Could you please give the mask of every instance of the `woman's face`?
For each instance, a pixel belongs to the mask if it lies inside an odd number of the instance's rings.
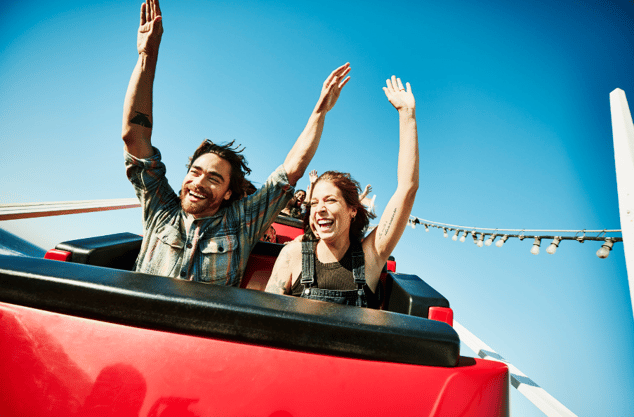
[[[341,238],[348,238],[350,226],[352,219],[356,214],[356,210],[348,206],[344,199],[340,189],[331,182],[327,180],[321,180],[314,187],[311,203],[311,207],[309,223],[313,232],[326,242],[335,241]]]
[[[303,191],[299,191],[295,193],[295,196],[297,200],[297,205],[299,208],[303,202],[306,196],[306,193]]]

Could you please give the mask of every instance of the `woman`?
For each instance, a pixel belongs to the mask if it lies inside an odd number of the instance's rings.
[[[306,192],[300,189],[296,191],[293,197],[289,201],[286,206],[280,213],[280,214],[300,219],[302,218],[302,212],[301,208],[303,203],[306,196]]]
[[[397,188],[380,219],[378,227],[364,237],[371,215],[359,200],[360,186],[347,174],[331,171],[321,174],[312,188],[312,197],[310,201],[310,211],[305,221],[310,227],[301,241],[294,241],[283,248],[274,266],[266,291],[281,294],[291,294],[302,297],[358,306],[376,306],[378,301],[375,295],[382,269],[406,227],[418,187],[419,166],[417,131],[415,116],[415,100],[408,82],[405,89],[400,79],[392,76],[383,89],[388,99],[399,113],[400,140],[397,173],[398,179]]]

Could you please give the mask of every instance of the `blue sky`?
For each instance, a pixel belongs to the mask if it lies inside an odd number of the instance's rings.
[[[359,182],[372,184],[379,211],[395,189],[398,146],[398,117],[381,88],[392,73],[411,83],[416,98],[420,148],[420,187],[412,214],[438,222],[500,229],[620,229],[608,93],[619,87],[634,101],[634,1],[576,1],[515,3],[498,1],[394,2],[228,2],[162,1],[165,28],[155,83],[153,142],[162,152],[172,186],[180,187],[187,159],[204,137],[221,142],[235,139],[245,146],[253,181],[262,182],[281,162],[303,128],[329,72],[345,62],[351,62],[351,79],[327,119],[321,145],[309,169],[350,171]],[[443,239],[441,230],[407,229],[395,252],[398,271],[417,274],[449,298],[457,320],[578,415],[630,416],[634,407],[632,372],[634,368],[634,325],[622,244],[616,244],[607,260],[596,258],[597,242],[563,242],[555,254],[530,255],[531,241],[509,240],[502,249]],[[0,13],[0,203],[9,203],[134,197],[133,190],[125,178],[120,135],[123,98],[136,58],[136,33],[140,1],[37,1],[6,3]],[[63,240],[124,231],[142,233],[139,209],[115,212],[4,222],[0,226],[48,249]],[[513,414],[533,417],[542,414],[513,390]]]

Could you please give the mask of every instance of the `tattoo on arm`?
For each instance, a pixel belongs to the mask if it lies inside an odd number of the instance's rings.
[[[282,251],[279,256],[278,260],[279,264],[274,265],[274,269],[271,276],[269,280],[269,285],[267,285],[267,289],[269,288],[275,293],[283,294],[287,294],[287,285],[290,278],[290,258],[286,252]],[[283,272],[281,276],[277,275],[279,271]]]
[[[130,123],[135,124],[137,124],[144,127],[152,128],[152,124],[149,119],[149,115],[136,111],[137,115],[133,117],[130,121]]]
[[[379,237],[385,237],[388,233],[392,224],[394,217],[396,213],[397,209],[395,208],[389,221],[385,226],[379,233]]]

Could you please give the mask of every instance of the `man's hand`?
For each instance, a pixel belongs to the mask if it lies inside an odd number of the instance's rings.
[[[283,163],[284,168],[287,174],[289,184],[294,186],[303,175],[305,170],[314,156],[320,141],[323,129],[326,114],[335,104],[344,85],[349,81],[350,77],[345,77],[350,71],[350,64],[346,63],[332,72],[325,81],[318,101],[310,117],[306,126],[291,149]]]
[[[158,0],[146,0],[146,2],[142,4],[140,16],[140,25],[137,38],[137,49],[139,54],[144,54],[155,57],[157,56],[161,39],[163,33],[162,18]]]
[[[392,75],[391,79],[386,80],[387,87],[382,87],[389,101],[399,112],[403,110],[415,110],[415,100],[409,82],[406,83],[407,91],[404,87],[400,79]]]
[[[349,63],[347,63],[342,66],[334,70],[324,82],[323,85],[321,94],[316,106],[316,113],[324,113],[330,111],[334,106],[338,98],[343,87],[350,79],[350,77],[345,78],[351,69]]]
[[[317,171],[315,170],[313,170],[309,172],[309,180],[311,187],[317,181],[318,177]]]

